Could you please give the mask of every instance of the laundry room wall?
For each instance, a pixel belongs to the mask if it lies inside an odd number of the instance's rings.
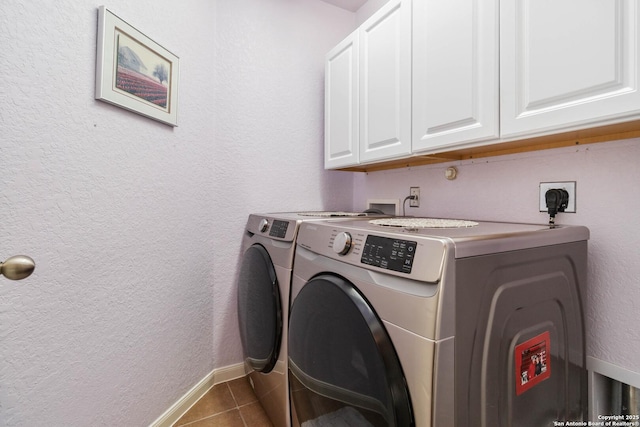
[[[0,2],[0,243],[0,259],[22,253],[33,257],[37,265],[34,275],[19,283],[0,277],[0,424],[5,426],[48,425],[148,425],[211,371],[242,360],[235,317],[234,281],[244,223],[249,212],[297,209],[339,209],[352,206],[352,174],[322,170],[323,53],[353,29],[353,14],[316,0],[148,1],[111,0],[106,6],[130,24],[180,57],[178,128],[173,128],[94,99],[97,3],[92,0],[52,2]]]
[[[217,196],[214,231],[217,243],[222,249],[214,260],[216,279],[214,311],[214,358],[218,366],[227,366],[243,360],[238,332],[235,287],[243,229],[249,213],[309,210],[352,210],[353,173],[323,170],[324,54],[355,28],[355,14],[317,0],[236,0],[218,2],[216,34],[216,85],[215,102],[217,126],[215,142],[216,154],[213,166]]]
[[[640,313],[636,307],[640,299],[638,246],[640,242],[640,188],[637,184],[640,180],[640,139],[627,140],[425,166],[367,173],[357,173],[354,185],[354,205],[365,203],[368,198],[403,199],[408,195],[410,186],[419,186],[421,191],[420,208],[406,208],[406,215],[452,218],[523,222],[546,224],[549,216],[538,211],[539,183],[551,181],[577,181],[577,213],[559,213],[555,223],[584,225],[590,228],[588,285],[585,299],[587,338],[587,355],[630,372],[636,385],[640,376],[640,331],[635,325],[640,324]],[[457,179],[450,181],[444,177],[445,168],[453,165],[459,170]]]
[[[94,99],[98,2],[62,0],[54,2],[0,2],[0,251],[2,260],[17,253],[35,258],[35,273],[20,283],[0,278],[0,424],[4,426],[31,426],[148,425],[215,366],[213,356],[213,259],[218,248],[213,233],[217,200],[214,191],[214,109],[211,101],[214,88],[214,3],[190,0],[184,2],[111,0],[106,7],[181,58],[177,129]]]

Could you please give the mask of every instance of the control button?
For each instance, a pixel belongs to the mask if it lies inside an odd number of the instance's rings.
[[[352,246],[352,237],[350,233],[346,232],[340,232],[335,238],[333,244],[333,248],[334,252],[340,255],[344,255],[348,253]]]
[[[269,223],[267,219],[262,219],[259,224],[259,231],[261,232],[266,232],[269,226]]]

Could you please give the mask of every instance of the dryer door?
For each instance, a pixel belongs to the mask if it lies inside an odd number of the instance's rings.
[[[289,374],[293,416],[300,424],[312,420],[311,425],[405,426],[414,426],[409,394],[398,357],[386,330],[368,302],[353,284],[342,278],[329,274],[324,274],[315,277],[304,285],[291,306],[289,326]]]
[[[282,336],[282,309],[279,288],[274,267],[267,250],[261,244],[254,244],[244,253],[238,281],[238,312],[241,338],[245,359],[248,365],[256,371],[267,373],[271,371],[276,364]]]

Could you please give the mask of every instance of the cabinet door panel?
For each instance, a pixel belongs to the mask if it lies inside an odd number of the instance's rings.
[[[614,123],[640,111],[638,48],[639,16],[637,2],[633,0],[564,0],[560,2],[551,0],[516,0],[501,3],[501,133],[503,137],[548,133],[555,130],[570,130],[590,125]]]
[[[407,0],[392,0],[363,24],[360,30],[360,156],[361,162],[390,158],[408,154],[411,150],[410,126],[411,74],[411,3]]]
[[[356,31],[328,53],[326,57],[325,78],[325,165],[326,169],[355,165],[359,162],[358,87],[358,35]]]
[[[414,30],[413,49],[413,151],[423,151],[461,143],[498,138],[498,45],[497,0],[422,0],[414,3],[413,26]]]

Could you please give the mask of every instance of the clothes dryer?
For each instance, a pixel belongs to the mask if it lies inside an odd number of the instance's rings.
[[[357,218],[367,219],[380,216],[374,214],[350,212],[312,212],[303,212],[253,214],[249,216],[245,229],[242,245],[242,260],[237,284],[238,298],[237,298],[240,333],[245,360],[245,369],[251,383],[266,413],[276,427],[285,427],[290,426],[287,371],[287,355],[286,351],[289,296],[295,249],[295,242],[300,224],[306,221],[333,221]]]
[[[560,226],[405,218],[386,220],[302,223],[299,231],[292,283],[288,349],[293,426],[309,427],[342,425],[407,427],[496,426],[540,427],[558,421],[583,420],[587,413],[584,327],[582,302],[586,278],[588,229],[580,226]]]

